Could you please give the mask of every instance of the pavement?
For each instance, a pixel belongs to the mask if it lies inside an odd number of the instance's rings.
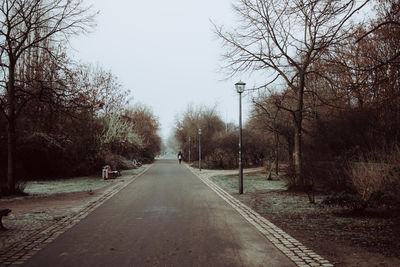
[[[159,160],[148,170],[120,188],[105,193],[102,197],[86,206],[76,214],[62,219],[40,232],[4,252],[0,252],[0,265],[49,266],[225,266],[333,266],[327,261],[285,233],[280,229],[232,197],[208,179],[209,174],[186,168],[184,164],[180,165],[174,160]]]

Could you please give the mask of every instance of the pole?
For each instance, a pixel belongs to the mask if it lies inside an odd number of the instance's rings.
[[[201,172],[201,129],[199,129],[199,169]]]
[[[191,161],[191,137],[189,137],[189,165]]]
[[[239,93],[239,194],[243,194],[243,175],[242,156],[242,108],[241,93]]]

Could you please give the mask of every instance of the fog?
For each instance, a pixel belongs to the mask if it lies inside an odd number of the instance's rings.
[[[85,63],[98,64],[114,73],[125,88],[131,91],[131,104],[140,103],[150,106],[161,123],[161,136],[166,139],[174,126],[176,115],[184,111],[189,104],[212,106],[216,105],[223,120],[237,123],[238,111],[238,97],[233,84],[240,80],[248,82],[248,77],[240,76],[227,79],[226,73],[220,71],[222,49],[221,44],[214,34],[212,21],[219,25],[231,26],[236,22],[230,0],[223,0],[215,1],[211,0],[195,1],[176,0],[168,1],[122,1],[93,0],[84,2],[93,5],[94,10],[100,11],[96,21],[98,26],[88,35],[78,37],[71,42],[74,51],[75,57]],[[246,119],[250,105],[245,98],[244,105],[244,119]]]

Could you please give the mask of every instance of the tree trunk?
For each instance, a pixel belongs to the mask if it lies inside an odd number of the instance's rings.
[[[275,134],[275,147],[276,145],[275,150],[276,150],[275,157],[275,172],[278,177],[279,171],[279,136],[276,132]]]
[[[287,138],[287,146],[288,154],[289,164],[293,165],[294,163],[294,143],[292,139],[291,138]]]
[[[16,144],[15,123],[15,119],[10,118],[8,124],[8,140],[7,144],[8,150],[8,167],[7,171],[8,183],[8,192],[12,194],[15,190],[15,156]]]
[[[303,166],[302,157],[302,131],[303,109],[304,83],[304,74],[300,74],[299,87],[297,93],[297,107],[296,111],[294,115],[294,125],[295,129],[294,138],[295,146],[294,151],[295,163],[296,185],[297,187],[304,188]]]
[[[12,63],[10,63],[9,71],[8,92],[8,111],[7,113],[8,125],[7,129],[8,133],[7,145],[8,153],[7,172],[8,186],[8,192],[12,194],[15,190],[15,183],[16,185],[15,176],[15,166],[16,136],[15,123],[16,125],[15,102],[15,65]]]
[[[304,187],[304,183],[302,173],[302,148],[301,144],[302,140],[301,135],[301,131],[296,122],[295,127],[295,133],[294,140],[295,138],[294,157],[295,170],[296,178],[296,186],[300,187]]]

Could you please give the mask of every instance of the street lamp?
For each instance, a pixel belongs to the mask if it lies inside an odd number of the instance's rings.
[[[191,161],[191,138],[189,135],[189,165]]]
[[[236,89],[239,94],[239,149],[238,147],[239,153],[239,194],[243,194],[243,175],[242,156],[242,107],[241,94],[244,92],[246,83],[240,81],[239,82],[235,84]]]
[[[198,129],[199,139],[199,169],[201,172],[201,136],[202,132],[201,128]]]

